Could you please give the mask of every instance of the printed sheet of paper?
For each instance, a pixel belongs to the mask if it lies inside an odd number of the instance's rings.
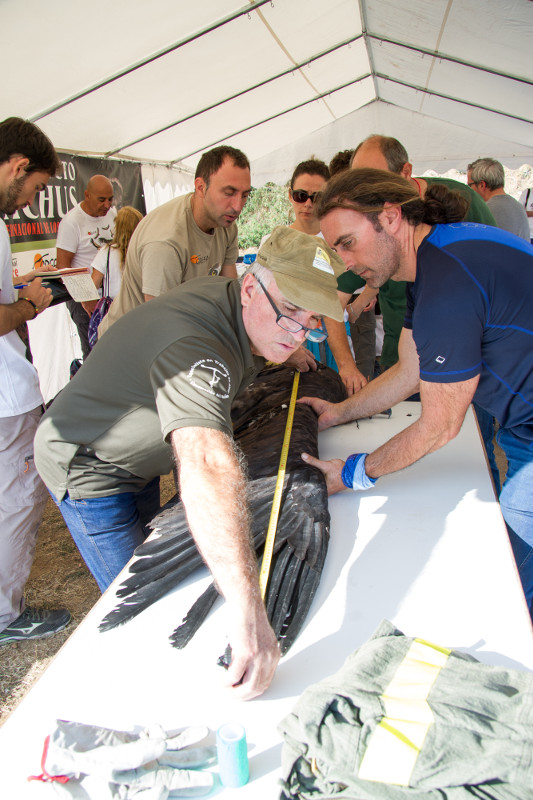
[[[92,300],[99,300],[100,297],[93,281],[89,274],[81,274],[77,275],[64,275],[62,279],[68,291],[75,302],[86,302]]]

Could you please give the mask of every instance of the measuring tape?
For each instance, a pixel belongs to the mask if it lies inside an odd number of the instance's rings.
[[[268,581],[279,514],[290,440],[292,430],[300,373],[295,371],[289,408],[276,483],[268,529],[264,549],[264,553],[259,578],[261,596],[264,600]]]

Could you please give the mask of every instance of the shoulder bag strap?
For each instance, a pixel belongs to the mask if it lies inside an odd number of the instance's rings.
[[[103,297],[109,297],[109,267],[110,255],[111,245],[108,246],[107,261],[106,274],[104,278],[104,286]]]

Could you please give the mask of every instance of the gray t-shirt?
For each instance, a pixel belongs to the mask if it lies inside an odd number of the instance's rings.
[[[243,322],[239,282],[230,278],[197,278],[142,305],[120,319],[97,345],[81,370],[59,395],[43,418],[35,440],[35,462],[44,482],[59,501],[67,493],[74,499],[104,496],[141,489],[156,476],[168,473],[172,467],[172,455],[168,437],[173,430],[183,427],[208,427],[232,434],[231,404],[235,396],[246,387],[266,362],[253,355]]]
[[[498,227],[522,238],[529,242],[530,238],[529,221],[524,207],[516,200],[511,196],[507,194],[495,195],[488,200],[487,204],[492,212]]]

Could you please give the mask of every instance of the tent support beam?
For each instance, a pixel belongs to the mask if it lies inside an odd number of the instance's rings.
[[[358,0],[362,30],[362,34],[364,38],[365,44],[374,86],[374,91],[377,98],[378,96],[378,90],[377,81],[375,75],[375,66],[371,49],[369,46],[369,35],[367,29],[366,8],[366,4],[365,0]]]
[[[106,153],[106,156],[112,156],[126,149],[190,120],[206,112],[210,111],[231,101],[240,96],[243,96],[276,80],[298,71],[318,60],[346,46],[351,45],[362,38],[362,33],[350,39],[345,40],[320,53],[316,54],[305,60],[296,64],[281,72],[256,84],[251,86],[245,90],[233,94],[220,101],[214,103],[178,120],[172,122],[137,139],[122,145],[120,147]]]
[[[197,32],[151,55],[146,58],[98,83],[73,95],[69,98],[31,117],[30,121],[35,122],[104,87],[136,71],[207,34],[241,17],[249,14],[256,9],[272,1],[270,0],[249,0],[249,5],[243,7]]]
[[[436,51],[409,44],[371,33],[365,35],[369,39],[389,44],[438,59],[474,69],[485,73],[512,80],[529,85],[533,85],[533,81],[529,79],[500,71],[471,62]]]
[[[376,77],[383,80],[402,86],[409,88],[427,95],[444,99],[474,108],[486,111],[510,119],[531,124],[531,119],[528,119],[491,108],[484,105],[461,99],[457,97],[434,91],[428,89],[420,86],[396,79],[384,74],[376,73]],[[378,95],[377,99],[381,99]]]
[[[199,149],[183,155],[181,155],[177,158],[168,163],[171,166],[198,153],[203,152],[233,137],[241,134],[280,117],[286,114],[308,105],[336,92],[349,87],[363,80],[371,77],[371,73],[367,73],[356,80],[336,87],[307,100],[292,107],[263,119],[253,124],[228,134],[222,138],[208,144]]]
[[[255,123],[254,124],[228,134],[222,138],[203,147],[173,160],[170,164],[172,166],[176,163],[213,147],[220,143],[273,120],[318,100],[325,96],[329,95],[346,88],[366,78],[371,77],[370,73],[359,78],[355,81],[351,81],[345,84],[338,86],[299,104]],[[389,81],[426,94],[455,102],[502,116],[511,119],[528,123],[531,121],[526,119],[489,108],[480,104],[477,104],[440,93],[431,91],[415,85],[393,79],[385,75],[375,73],[377,78]],[[375,100],[382,100],[378,95]]]

